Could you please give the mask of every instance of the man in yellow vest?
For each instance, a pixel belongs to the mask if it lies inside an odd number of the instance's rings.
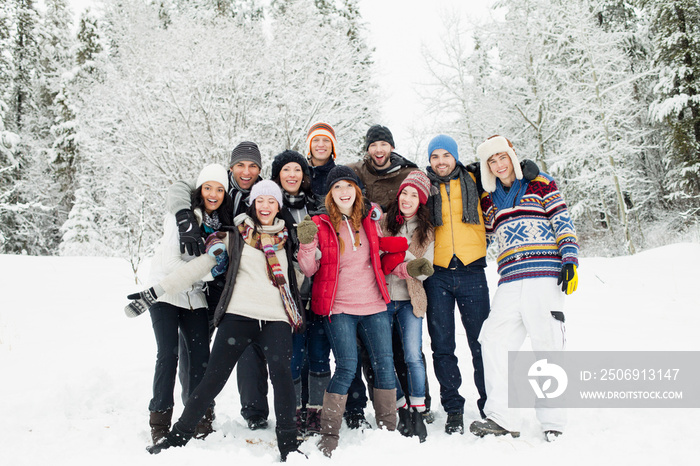
[[[481,347],[478,339],[481,328],[489,313],[489,292],[484,270],[486,265],[486,236],[476,179],[459,161],[458,146],[454,139],[445,135],[438,135],[430,141],[428,150],[430,166],[426,168],[435,192],[428,201],[435,230],[434,275],[424,281],[424,287],[428,298],[427,321],[433,354],[434,368],[440,387],[441,403],[448,415],[445,430],[448,434],[464,432],[463,416],[465,400],[460,394],[461,375],[456,354],[454,309],[457,304],[471,351],[475,385],[479,394],[477,405],[482,418],[486,398]]]

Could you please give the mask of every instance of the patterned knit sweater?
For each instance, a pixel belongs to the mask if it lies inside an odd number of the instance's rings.
[[[563,263],[569,262],[578,265],[578,247],[575,229],[564,200],[553,179],[547,174],[541,173],[533,181],[520,185],[520,190],[525,187],[523,195],[517,192],[507,192],[508,198],[504,203],[502,184],[497,180],[497,193],[483,193],[481,200],[488,242],[496,241],[498,248],[498,270],[500,277],[499,284],[523,279],[543,277],[558,277]]]

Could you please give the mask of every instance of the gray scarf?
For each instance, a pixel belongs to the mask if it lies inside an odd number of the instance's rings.
[[[470,224],[480,224],[480,218],[478,207],[480,202],[476,184],[464,166],[458,164],[453,172],[449,176],[442,177],[436,174],[431,167],[427,167],[427,174],[432,183],[437,189],[437,193],[430,196],[428,204],[431,214],[431,220],[434,226],[442,226],[442,200],[441,193],[439,189],[441,183],[445,183],[449,186],[450,180],[459,178],[460,182],[462,203],[462,222]]]

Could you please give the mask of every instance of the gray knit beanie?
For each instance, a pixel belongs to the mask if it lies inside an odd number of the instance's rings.
[[[258,147],[254,142],[245,141],[238,144],[232,151],[229,168],[242,161],[249,161],[254,163],[262,170],[261,154]]]

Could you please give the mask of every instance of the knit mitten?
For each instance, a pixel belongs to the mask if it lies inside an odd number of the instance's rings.
[[[300,243],[305,244],[311,243],[318,231],[318,228],[309,215],[307,215],[297,226],[297,236]]]
[[[153,287],[138,293],[131,294],[126,297],[133,301],[124,308],[125,315],[131,318],[136,317],[147,311],[150,307],[152,305],[157,301],[158,297]]]
[[[434,272],[433,266],[428,259],[424,258],[417,258],[419,259],[414,259],[408,262],[406,268],[407,268],[407,272],[411,277],[416,278],[420,276],[425,276],[430,277]]]
[[[405,252],[395,252],[393,253],[386,253],[381,256],[381,262],[382,270],[385,275],[389,275],[396,267],[404,261],[405,257]]]
[[[383,237],[379,238],[379,249],[384,252],[393,253],[403,252],[408,250],[408,242],[407,238],[403,237]]]
[[[215,257],[217,264],[211,269],[211,273],[212,277],[216,277],[225,273],[227,269],[229,262],[228,258],[228,254],[224,252],[217,255]]]
[[[205,242],[205,247],[206,253],[213,257],[216,257],[220,254],[226,250],[225,245],[222,240],[227,236],[224,232],[214,232],[208,236]]]

